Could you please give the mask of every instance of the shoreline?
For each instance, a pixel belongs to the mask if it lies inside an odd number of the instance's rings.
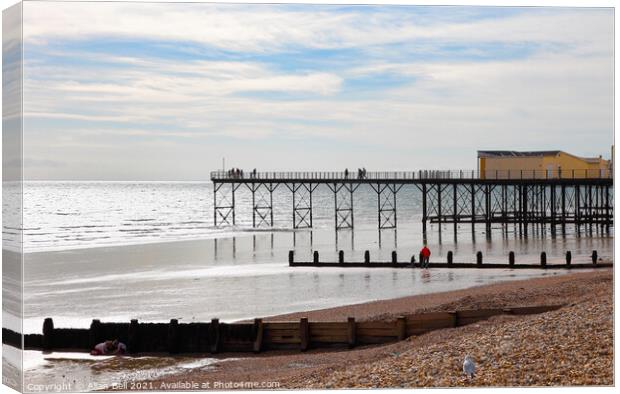
[[[231,353],[208,356],[219,360],[208,368],[190,370],[146,382],[155,390],[163,388],[175,389],[175,382],[183,381],[200,383],[229,382],[278,382],[280,388],[287,388],[414,387],[437,387],[483,385],[613,384],[613,331],[613,268],[471,287],[467,289],[392,299],[296,313],[270,316],[264,319],[270,321],[308,317],[311,321],[332,320],[353,316],[358,320],[386,319],[403,313],[441,311],[456,309],[540,305],[561,301],[565,306],[559,310],[536,315],[518,316],[499,316],[463,327],[443,329],[386,345],[362,346],[349,350],[340,348],[315,350],[311,349],[303,354],[297,351],[278,351],[244,355]],[[593,358],[601,358],[601,362],[591,368],[603,369],[589,378],[579,371],[545,376],[544,371],[532,376],[512,376],[510,370],[502,370],[495,380],[491,367],[496,368],[497,359],[487,366],[491,353],[486,347],[501,346],[510,338],[511,349],[530,346],[523,357],[538,349],[546,359],[561,357],[562,368],[572,361],[565,358],[565,353],[578,349],[582,352],[592,348]],[[473,382],[465,381],[459,372],[459,354],[448,353],[453,346],[472,353],[490,375]],[[418,361],[422,370],[414,381],[408,380],[411,375],[392,366],[403,355],[410,357],[430,357],[434,359]],[[594,334],[580,335],[582,328],[590,330],[593,323],[579,316],[591,312],[603,327]],[[485,344],[463,342],[467,336],[481,336],[485,338]],[[568,334],[573,348],[566,348],[556,342]],[[529,336],[540,327],[549,333],[524,340],[518,340]],[[491,340],[499,331],[512,333],[499,342]],[[428,370],[434,365],[443,363],[449,367],[436,366],[444,375]],[[560,348],[545,352],[546,342]],[[369,379],[369,371],[378,375],[377,380]],[[444,356],[450,358],[449,362],[443,362]]]
[[[527,292],[541,290],[550,285],[572,281],[578,278],[589,278],[593,274],[611,272],[614,268],[602,268],[576,272],[559,274],[554,272],[549,272],[549,275],[527,279],[509,280],[491,284],[477,285],[463,289],[423,294],[345,305],[341,306],[267,316],[263,317],[263,321],[275,321],[298,320],[305,316],[311,321],[330,321],[337,320],[346,321],[347,317],[352,316],[360,321],[385,319],[387,317],[395,318],[400,315],[428,312],[450,311],[461,307],[482,308],[499,308],[517,306],[511,302],[517,303],[519,290],[524,290],[524,286],[528,286]],[[564,298],[560,295],[551,295],[549,303],[559,302]],[[483,297],[491,295],[498,295],[499,291],[508,293],[493,299],[484,299]],[[476,302],[472,303],[475,297],[482,298]]]

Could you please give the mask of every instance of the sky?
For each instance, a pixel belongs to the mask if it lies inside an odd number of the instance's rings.
[[[24,9],[24,171],[26,180],[209,180],[209,172],[225,166],[263,170],[338,170],[365,167],[369,170],[476,169],[476,150],[498,149],[523,150],[563,150],[581,156],[609,156],[613,137],[613,10],[609,8],[532,8],[379,6],[90,3],[25,2]]]

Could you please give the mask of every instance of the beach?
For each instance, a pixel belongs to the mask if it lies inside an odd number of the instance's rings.
[[[257,389],[271,385],[280,388],[354,388],[488,386],[613,385],[613,270],[605,269],[597,271],[573,273],[561,276],[506,282],[447,292],[408,297],[271,317],[270,320],[292,320],[305,315],[310,321],[339,320],[351,315],[361,320],[384,319],[408,313],[494,307],[523,306],[560,303],[564,305],[560,310],[535,315],[515,316],[498,316],[467,326],[439,330],[388,345],[359,347],[355,349],[311,350],[305,353],[280,351],[253,355],[223,354],[214,356],[219,360],[205,368],[186,371],[149,381],[149,387],[175,389],[175,384],[183,382],[207,383],[212,388],[227,382],[230,388],[248,388],[251,382]],[[477,365],[477,375],[471,380],[462,375],[462,361],[466,354],[472,355]]]

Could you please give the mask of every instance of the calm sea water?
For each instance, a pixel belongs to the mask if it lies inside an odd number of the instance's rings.
[[[236,227],[215,228],[213,221],[213,185],[209,182],[180,183],[176,182],[26,182],[24,186],[24,252],[47,251],[197,239],[227,239],[261,233],[265,228],[252,231],[252,206],[251,193],[242,185],[236,193]],[[361,185],[354,195],[355,234],[342,230],[337,238],[334,228],[334,194],[323,184],[315,192],[313,199],[314,234],[328,231],[333,241],[353,239],[353,249],[369,249],[372,245],[354,244],[357,233],[375,232],[371,236],[373,244],[381,240],[387,242],[421,242],[421,193],[412,185],[403,186],[397,197],[399,232],[394,236],[393,231],[377,231],[377,194],[367,185]],[[465,244],[476,243],[488,244],[488,237],[496,245],[506,244],[505,240],[520,237],[513,226],[495,226],[491,234],[486,234],[483,226],[477,227],[473,235],[471,225],[459,225],[457,243]],[[281,185],[274,193],[274,232],[292,231],[292,194],[285,186]],[[453,225],[444,225],[441,234],[437,225],[430,225],[429,230],[430,243],[454,244]],[[524,253],[533,252],[532,247],[540,247],[534,240],[551,238],[550,230],[531,230],[531,238],[521,238],[516,247]],[[14,241],[15,229],[3,228],[3,237],[9,244]],[[570,226],[566,235],[558,234],[558,239],[578,238]],[[613,233],[594,235],[595,239],[613,237]],[[526,247],[534,241],[534,246]]]

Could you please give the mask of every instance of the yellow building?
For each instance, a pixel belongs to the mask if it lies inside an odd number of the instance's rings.
[[[561,151],[478,151],[478,169],[482,179],[534,179],[573,178],[598,178],[611,176],[612,169],[610,160],[605,160],[600,156],[596,158],[583,158]]]

